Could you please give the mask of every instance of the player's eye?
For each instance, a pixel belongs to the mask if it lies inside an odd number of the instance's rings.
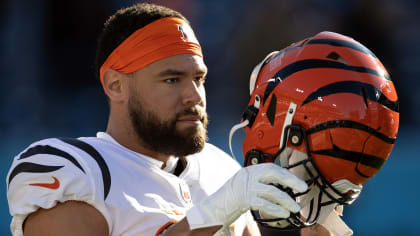
[[[197,76],[199,77],[195,77],[194,79],[196,83],[203,84],[205,83],[206,77],[204,76]]]
[[[169,79],[165,79],[164,82],[168,84],[173,84],[177,82],[178,82],[178,78],[167,78]]]

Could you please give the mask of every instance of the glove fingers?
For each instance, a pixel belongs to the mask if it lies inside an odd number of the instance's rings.
[[[254,167],[258,167],[257,173],[259,182],[266,184],[279,184],[285,187],[289,187],[297,192],[305,192],[308,187],[306,183],[302,180],[297,177],[288,170],[277,165],[272,163],[264,163],[262,164],[252,166]]]
[[[301,208],[298,203],[287,194],[274,186],[270,185],[263,185],[258,187],[260,191],[257,194],[257,196],[269,201],[275,204],[279,205],[283,208],[294,213],[295,213],[299,212]]]
[[[267,215],[273,218],[287,218],[290,216],[290,212],[282,207],[262,198],[255,198],[251,207],[252,210],[259,210],[261,214]]]

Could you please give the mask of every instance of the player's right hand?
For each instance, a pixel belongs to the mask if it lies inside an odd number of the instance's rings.
[[[261,214],[275,218],[288,218],[291,212],[295,213],[300,211],[300,206],[286,193],[271,184],[280,185],[286,188],[290,188],[296,192],[302,192],[306,191],[308,187],[306,183],[294,175],[286,169],[272,163],[263,163],[242,168],[217,191],[202,201],[191,208],[187,213],[187,217],[191,230],[195,229],[220,225],[227,227],[237,219],[242,214],[249,210],[259,210]]]

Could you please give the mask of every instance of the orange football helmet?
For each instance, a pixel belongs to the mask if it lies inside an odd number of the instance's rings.
[[[283,50],[270,53],[252,72],[250,80],[250,92],[251,98],[243,117],[242,125],[247,133],[243,145],[243,153],[245,157],[245,166],[266,162],[276,162],[292,171],[299,168],[300,177],[304,178],[310,186],[318,186],[320,190],[319,194],[330,199],[326,202],[322,196],[318,196],[318,205],[310,201],[310,205],[317,205],[317,209],[310,209],[307,215],[296,214],[287,219],[289,226],[300,228],[314,224],[318,218],[321,207],[334,203],[338,205],[351,204],[357,197],[362,185],[378,172],[391,153],[397,134],[399,122],[398,96],[388,73],[377,57],[368,49],[352,38],[331,32],[322,32],[312,37],[293,44]],[[257,212],[253,212],[256,220],[262,223],[284,220],[280,219],[263,220]],[[303,197],[285,189],[293,198]],[[301,154],[299,158],[292,158],[292,152]]]

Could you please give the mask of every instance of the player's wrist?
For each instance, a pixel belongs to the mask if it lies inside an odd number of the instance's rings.
[[[220,226],[227,227],[230,225],[245,212],[250,209],[247,199],[242,195],[246,194],[245,188],[246,184],[243,179],[247,179],[247,170],[242,170],[237,173],[230,179],[221,188],[211,195],[204,199],[198,204],[194,206],[187,212],[187,216],[191,229],[204,228],[202,227]]]
[[[187,221],[188,219],[189,228],[192,230],[208,227],[215,226],[222,226],[225,224],[213,216],[209,210],[210,209],[202,209],[204,208],[200,206],[202,205],[195,205],[187,211],[186,215]]]

